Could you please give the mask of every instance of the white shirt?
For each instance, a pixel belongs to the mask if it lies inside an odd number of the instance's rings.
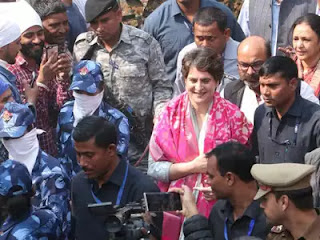
[[[263,99],[261,97],[261,101],[259,103],[257,100],[255,92],[252,90],[247,86],[245,86],[245,88],[243,96],[241,103],[240,109],[245,115],[248,121],[250,121],[253,125],[254,121],[254,114],[256,109],[260,104],[264,103]],[[306,82],[302,81],[301,80],[300,90],[300,94],[304,99],[308,100],[317,104],[319,104],[319,99],[315,96],[314,91],[311,86],[309,86]],[[220,92],[221,97],[224,97],[224,91]]]
[[[237,66],[237,50],[239,43],[231,38],[227,41],[226,45],[225,50],[223,54],[224,70],[225,73],[232,76],[237,79],[239,78]],[[192,50],[197,48],[197,46],[195,42],[192,43],[184,47],[180,52],[178,56],[177,62],[177,66],[176,77],[174,85],[174,96],[176,96],[184,92],[185,88],[184,83],[184,79],[182,75],[182,61],[185,55]]]
[[[9,64],[5,61],[1,59],[0,60],[0,66],[1,66],[6,69],[7,69],[7,65]]]

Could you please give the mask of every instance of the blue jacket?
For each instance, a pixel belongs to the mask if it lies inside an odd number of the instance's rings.
[[[71,224],[71,215],[69,202],[70,200],[70,181],[67,174],[61,166],[58,160],[40,150],[31,174],[32,178],[32,183],[35,189],[35,194],[32,200],[32,205],[37,209],[46,207],[51,210],[55,214],[57,218],[64,235],[67,236],[70,230]]]
[[[74,118],[73,111],[74,101],[70,101],[65,103],[60,112],[58,117],[57,132],[58,150],[59,154],[58,156],[62,164],[65,168],[70,178],[71,178],[81,171],[81,167],[79,165],[77,161],[76,154],[74,147],[74,143],[71,136],[73,128]],[[123,113],[102,101],[99,107],[93,115],[100,116],[105,118],[116,126],[118,133],[118,138],[117,151],[119,155],[123,158],[127,158],[128,148],[130,138],[130,134],[128,120]]]
[[[32,209],[26,216],[18,220],[14,220],[10,219],[10,217],[6,219],[5,223],[1,226],[0,231],[0,240],[36,240],[43,239],[41,240],[55,239],[59,239],[61,232],[58,219],[52,211],[47,209],[42,209],[36,210]]]

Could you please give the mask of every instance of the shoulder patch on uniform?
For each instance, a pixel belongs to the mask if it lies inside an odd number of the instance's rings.
[[[148,44],[152,44],[151,43],[153,39],[153,37],[148,33],[140,29],[130,26],[128,27],[130,27],[129,34],[130,36],[140,38],[147,42]]]

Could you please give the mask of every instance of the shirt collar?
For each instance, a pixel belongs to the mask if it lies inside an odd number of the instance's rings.
[[[224,56],[222,57],[225,59],[237,59],[237,50],[239,43],[235,41],[230,37],[226,44],[225,51],[223,53]]]
[[[246,216],[252,219],[256,219],[260,212],[258,211],[260,208],[260,202],[256,200],[255,200],[251,202],[251,203],[247,208],[241,217],[237,219],[241,219],[244,216]],[[225,217],[226,217],[230,220],[233,220],[234,222],[233,215],[233,208],[231,204],[228,200],[226,200],[224,206],[221,211],[223,212]]]
[[[114,45],[113,49],[117,47],[115,46],[118,46],[121,41],[125,42],[126,43],[131,44],[131,40],[129,32],[129,27],[127,25],[123,24],[121,24],[122,29],[121,32],[120,37],[118,43]],[[88,44],[91,45],[98,44],[102,46],[104,45],[101,45],[101,42],[99,42],[98,36],[95,36],[93,40]]]
[[[16,64],[20,66],[24,66],[24,67],[28,68],[28,63],[23,57],[23,55],[22,57],[19,53],[16,58]]]
[[[121,24],[122,28],[122,29],[120,37],[119,42],[122,41],[126,43],[131,44],[131,41],[129,33],[129,27],[126,25],[125,24]]]
[[[302,102],[302,97],[296,93],[295,100],[285,115],[292,115],[290,116],[300,117],[302,114],[302,106],[301,108]],[[274,108],[267,107],[266,114],[267,115],[271,114],[276,114]]]
[[[119,186],[121,186],[123,181],[126,169],[126,164],[127,164],[125,160],[120,158],[118,166],[116,168],[109,179],[108,182],[111,182]]]
[[[171,4],[172,6],[171,11],[172,17],[176,15],[183,15],[183,14],[179,6],[176,1],[177,0],[171,0]]]
[[[0,66],[1,66],[6,69],[7,69],[7,65],[9,64],[5,61],[1,59],[0,60]]]

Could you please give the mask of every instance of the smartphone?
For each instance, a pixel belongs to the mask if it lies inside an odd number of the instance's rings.
[[[171,211],[182,210],[182,206],[180,197],[179,193],[171,192],[146,192],[144,193],[144,197],[146,208],[146,210],[152,212],[156,212]]]
[[[46,48],[47,59],[49,59],[54,53],[58,54],[59,49],[57,44],[51,44],[53,45],[48,45]]]

